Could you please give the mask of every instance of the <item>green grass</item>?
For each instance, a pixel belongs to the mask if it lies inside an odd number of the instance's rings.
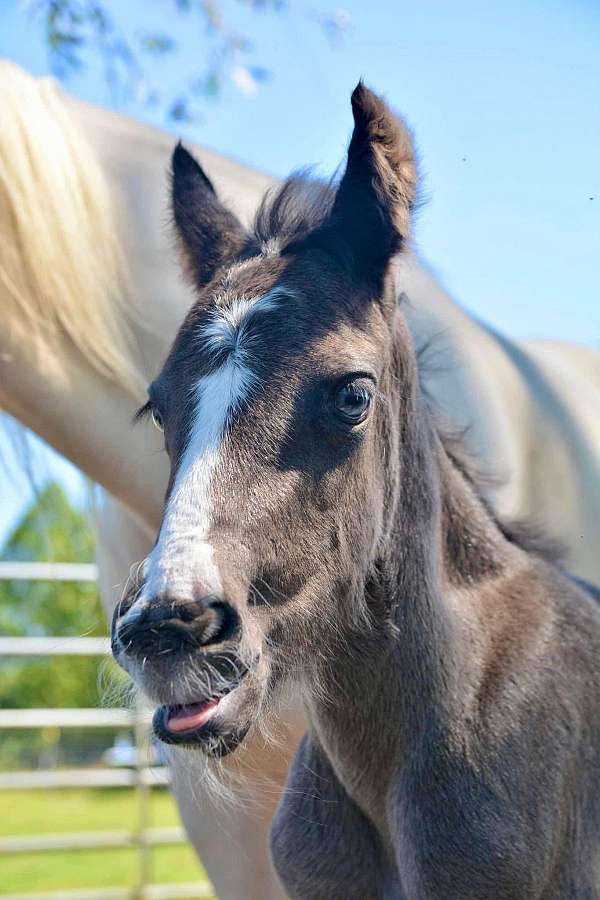
[[[50,833],[133,829],[136,821],[136,797],[133,789],[74,789],[38,791],[7,791],[2,793],[2,812],[0,816],[0,836],[12,836]],[[135,885],[139,872],[139,857],[135,850],[83,850],[57,851],[35,854],[21,854],[1,857],[0,895],[19,892],[60,890]],[[161,883],[204,881],[206,876],[189,846],[177,845],[170,847],[159,847],[152,850],[152,881]],[[153,788],[151,796],[151,815],[147,827],[168,827],[180,824],[174,803],[167,789]]]

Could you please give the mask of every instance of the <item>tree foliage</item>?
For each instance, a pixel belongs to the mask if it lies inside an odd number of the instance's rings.
[[[95,584],[88,583],[8,580],[0,582],[0,634],[16,636],[62,636],[105,635],[107,629]],[[15,658],[0,658],[0,708],[95,707],[99,702],[98,684],[100,671],[107,663],[94,657],[61,657]],[[94,558],[94,536],[86,515],[73,507],[59,485],[51,482],[41,492],[7,540],[1,555],[6,561],[92,562]],[[5,734],[0,754],[1,765],[35,761],[39,753],[50,746],[57,749],[61,736],[55,729],[30,734],[19,732]],[[99,739],[104,745],[113,737],[109,734],[68,732],[62,735],[63,746],[79,751],[87,745],[89,750],[97,746]]]
[[[88,583],[12,580],[0,582],[0,632],[7,635],[24,636],[106,634],[96,585]],[[6,542],[2,552],[2,559],[12,561],[89,562],[94,560],[95,545],[94,536],[86,514],[74,509],[61,487],[56,482],[50,482],[39,494],[36,501],[25,514]]]
[[[187,18],[191,27],[199,25],[206,36],[207,51],[200,63],[191,65],[183,87],[167,86],[163,80],[160,64],[166,57],[177,55],[181,48],[171,29],[151,30],[140,29],[131,34],[120,24],[108,0],[34,0],[33,7],[43,23],[53,71],[62,79],[85,66],[94,55],[101,60],[108,83],[149,104],[161,106],[170,120],[184,121],[197,119],[202,101],[220,94],[225,83],[231,80],[243,93],[252,93],[273,74],[262,61],[256,61],[255,49],[247,34],[242,33],[233,22],[235,15],[226,13],[224,0],[159,0],[158,6],[163,6],[165,19]],[[338,43],[348,28],[350,19],[343,9],[321,10],[311,7],[305,9],[332,44]],[[285,14],[292,7],[292,0],[236,0],[237,5],[265,14]]]

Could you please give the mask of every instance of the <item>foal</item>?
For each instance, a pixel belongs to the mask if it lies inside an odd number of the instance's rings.
[[[184,266],[199,295],[143,408],[164,432],[172,472],[161,530],[138,585],[114,614],[113,643],[116,657],[158,706],[153,725],[161,740],[216,756],[232,752],[291,680],[302,693],[309,724],[272,829],[272,855],[279,875],[291,898],[327,900],[402,898],[413,900],[555,900],[600,898],[600,609],[587,588],[571,579],[493,517],[457,448],[439,432],[420,386],[417,360],[397,297],[393,258],[406,250],[417,183],[411,136],[380,99],[359,83],[352,97],[354,124],[345,173],[336,189],[294,178],[263,204],[250,235],[221,204],[202,169],[180,145],[173,155],[172,203]]]

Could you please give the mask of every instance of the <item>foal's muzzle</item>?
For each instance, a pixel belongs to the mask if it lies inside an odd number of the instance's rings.
[[[233,637],[239,626],[239,618],[232,606],[211,594],[197,600],[185,601],[161,598],[138,607],[134,604],[123,616],[122,608],[116,611],[113,621],[113,652],[132,658],[145,658],[161,654],[187,654],[223,643]]]
[[[112,631],[112,650],[117,662],[132,675],[147,697],[158,705],[153,720],[154,734],[165,743],[202,748],[208,755],[218,756],[231,752],[243,739],[249,726],[244,715],[239,716],[244,702],[239,692],[248,681],[249,669],[240,656],[241,624],[239,615],[232,605],[221,597],[209,594],[184,600],[163,596],[148,600],[136,600],[134,593],[115,610]]]

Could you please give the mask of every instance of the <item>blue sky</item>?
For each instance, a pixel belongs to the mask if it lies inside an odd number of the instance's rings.
[[[314,20],[313,10],[330,10],[336,3],[291,1],[292,10],[282,13],[253,13],[237,0],[223,0],[224,13],[254,44],[252,61],[269,67],[273,77],[250,97],[229,82],[219,101],[205,103],[200,121],[176,132],[278,176],[311,163],[327,175],[341,162],[350,127],[349,92],[361,76],[405,115],[415,132],[420,150],[427,203],[421,213],[416,233],[418,247],[453,295],[472,312],[513,337],[553,337],[600,345],[600,4],[595,0],[506,0],[502,3],[482,3],[478,0],[422,0],[405,3],[400,0],[340,0],[352,25],[341,45],[332,49]],[[114,2],[106,3],[131,34],[169,28],[181,46],[177,57],[160,62],[160,81],[168,85],[185,84],[187,73],[206,58],[210,46],[204,31],[190,19],[178,19],[169,0]],[[0,52],[38,75],[49,72],[40,26],[21,3],[3,0],[0,24]],[[167,125],[160,111],[111,95],[96,64],[68,82],[66,88],[83,99],[113,107],[162,127]],[[0,540],[28,497],[26,484],[0,471],[0,493],[6,498],[0,511]],[[56,461],[40,452],[34,469],[41,477],[44,463],[53,472]],[[62,467],[60,474],[76,492],[77,479]]]

